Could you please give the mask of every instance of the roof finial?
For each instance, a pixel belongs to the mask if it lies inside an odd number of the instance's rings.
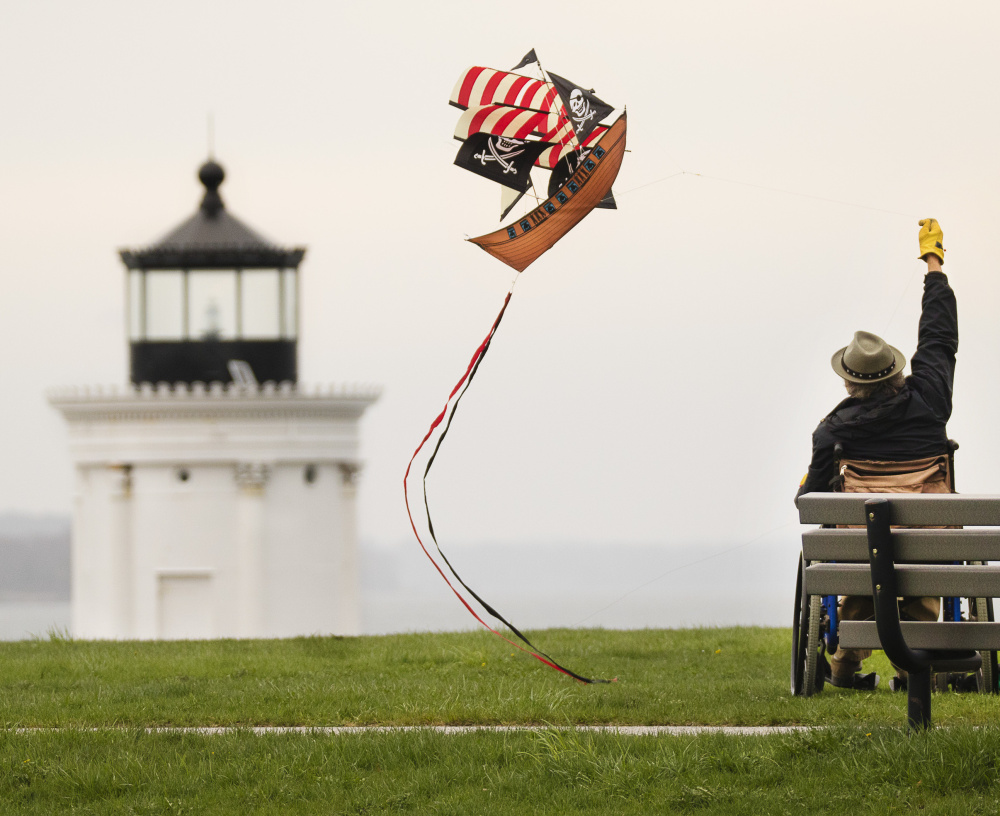
[[[208,217],[214,217],[225,207],[218,190],[225,177],[224,168],[211,158],[201,166],[198,175],[201,182],[205,187],[205,193],[200,208]]]

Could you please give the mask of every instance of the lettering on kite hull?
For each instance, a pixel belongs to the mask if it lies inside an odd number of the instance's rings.
[[[516,270],[521,272],[565,235],[601,202],[610,189],[618,174],[625,153],[627,120],[624,112],[595,144],[590,154],[579,168],[556,193],[515,223],[479,237],[468,239],[499,260]]]

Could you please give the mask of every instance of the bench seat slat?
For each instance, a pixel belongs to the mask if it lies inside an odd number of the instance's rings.
[[[940,566],[921,564],[903,564],[896,567],[897,587],[900,595],[913,596],[1000,597],[1000,565],[975,566],[963,565]],[[871,595],[872,590],[869,564],[845,564],[819,563],[808,566],[805,572],[804,591],[808,594],[835,595]]]
[[[893,524],[917,525],[951,525],[1000,526],[1000,496],[967,494],[909,494],[811,493],[800,496],[797,501],[801,524],[865,524],[864,501],[875,498],[890,498],[892,510],[891,520]]]
[[[893,530],[895,562],[944,560],[971,561],[1000,561],[1000,532],[992,529],[963,529],[951,530],[931,529]],[[808,560],[868,562],[867,531],[863,529],[814,529],[802,533],[804,557]]]
[[[905,622],[900,623],[906,643],[913,648],[932,649],[953,649],[1000,650],[1000,623],[978,622]],[[841,621],[838,630],[840,644],[846,648],[869,649],[881,649],[875,621]]]

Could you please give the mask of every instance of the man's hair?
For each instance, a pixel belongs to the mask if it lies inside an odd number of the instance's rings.
[[[845,386],[850,397],[863,401],[888,398],[893,396],[901,390],[905,382],[904,373],[901,371],[887,379],[872,383],[857,383],[845,380]]]

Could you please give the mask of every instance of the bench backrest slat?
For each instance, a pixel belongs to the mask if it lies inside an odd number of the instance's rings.
[[[1000,566],[940,566],[916,564],[897,565],[896,575],[898,594],[908,596],[1000,597]],[[847,564],[817,563],[806,568],[804,589],[808,594],[835,595],[872,595],[871,572],[867,564]]]
[[[891,523],[896,524],[921,526],[930,525],[955,525],[1000,526],[1000,495],[950,494],[906,494],[812,493],[799,496],[798,505],[801,524],[865,524],[864,501],[875,498],[890,498],[892,510]]]
[[[908,646],[924,649],[957,649],[1000,650],[1000,623],[980,622],[915,622],[903,621],[900,626]],[[841,621],[839,629],[840,643],[847,648],[870,649],[880,649],[881,645],[877,630],[877,624],[873,621]]]
[[[896,562],[924,562],[945,559],[959,561],[1000,561],[1000,531],[986,528],[967,529],[902,529],[893,531]],[[802,532],[803,556],[809,561],[868,562],[867,531],[863,529],[827,529],[819,528]]]

